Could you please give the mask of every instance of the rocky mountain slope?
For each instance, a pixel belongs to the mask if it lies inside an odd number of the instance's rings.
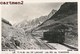
[[[69,15],[76,14],[77,14],[77,4],[75,3],[70,3],[66,2],[68,3],[64,3],[56,13],[49,19],[45,21],[40,25],[39,26],[43,27],[48,25],[51,24],[55,23],[57,21],[65,18],[69,16]],[[55,21],[55,22],[54,23],[54,21]]]
[[[14,27],[14,26],[10,24],[7,20],[3,19],[2,20],[2,35],[1,40],[2,38],[1,42],[2,40],[1,47],[2,45],[2,50],[7,49],[29,49],[27,50],[32,49],[51,49],[47,46],[48,45],[43,42],[34,38],[31,34],[31,32],[29,31],[25,33],[25,31],[21,28]],[[51,46],[51,48],[52,48],[52,47]]]
[[[55,14],[56,10],[53,9],[49,14],[48,16],[42,16],[38,18],[36,18],[30,21],[25,20],[16,25],[16,27],[19,27],[24,29],[25,30],[29,30],[33,28],[34,27],[36,27],[41,24],[48,19]]]
[[[68,28],[67,30],[66,28],[65,35],[65,39],[64,43],[65,43],[72,46],[72,45],[76,47],[78,47],[78,34],[77,27],[78,29],[77,18],[77,3],[75,2],[70,3],[72,2],[67,2],[62,5],[61,6],[59,10],[51,17],[47,20],[45,21],[33,30],[37,31],[41,30],[39,31],[43,30],[47,30],[52,31],[50,30],[56,31],[55,28],[57,27],[57,28],[61,27],[59,25],[61,24]],[[58,31],[57,29],[57,33]],[[62,27],[62,29],[63,29],[63,28]]]
[[[3,19],[2,20],[2,38],[1,36],[2,40],[2,49],[35,49],[40,47],[37,47],[39,45],[36,45],[35,43],[36,47],[34,46],[34,40],[33,42],[29,41],[31,40],[30,36],[26,36],[26,35],[23,29],[14,27],[15,26],[11,26],[11,25],[7,20]]]
[[[2,20],[2,49],[48,49],[52,47],[48,47],[47,44],[46,44],[39,38],[43,38],[43,40],[45,36],[46,37],[48,42],[50,40],[47,39],[51,38],[50,41],[53,41],[52,43],[54,43],[52,36],[53,38],[53,36],[57,36],[59,37],[58,39],[60,39],[60,37],[65,36],[64,37],[64,39],[63,44],[64,44],[77,48],[78,46],[78,30],[77,15],[77,3],[75,2],[70,3],[72,2],[67,2],[63,4],[58,11],[52,10],[50,14],[47,16],[42,16],[39,18],[34,19],[30,21],[25,20],[20,23],[19,24],[14,26],[10,24],[7,20],[3,19]],[[44,33],[45,32],[49,34],[47,37],[46,36]],[[53,35],[54,31],[56,35]],[[57,37],[56,39],[57,41]]]
[[[26,36],[23,30],[23,29],[16,28],[10,25],[10,23],[5,23],[9,21],[2,19],[2,49],[15,49],[24,48],[26,47],[21,47],[21,45],[25,46],[23,45],[26,40],[27,43],[27,41],[24,37]],[[22,40],[21,41],[21,39],[22,39]]]

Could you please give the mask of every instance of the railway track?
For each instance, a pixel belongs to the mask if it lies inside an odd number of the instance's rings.
[[[30,34],[32,38],[35,39],[37,41],[37,45],[39,45],[40,46],[40,49],[52,49],[52,50],[58,50],[59,47],[58,47],[57,46],[55,47],[55,46],[50,45],[49,43],[44,42],[43,40],[40,39],[40,38],[35,37],[39,35],[34,35],[34,34],[32,34],[32,32],[30,32]],[[62,45],[63,47],[65,47],[65,48],[70,48],[70,50],[79,50],[75,48],[67,45],[65,44],[59,44],[59,45]],[[55,43],[53,43],[54,45]],[[57,47],[57,48],[56,47]],[[61,50],[62,50],[62,49]]]
[[[36,39],[40,44],[43,44],[41,45],[45,47],[41,47],[45,49],[50,49],[54,50],[55,49],[56,51],[56,48],[52,46],[47,43],[42,41],[41,39],[34,37],[32,38]]]
[[[55,49],[56,51],[56,48],[52,46],[45,42],[44,42],[40,39],[36,37],[32,34],[31,34],[34,39],[40,44],[38,44],[40,47],[40,49],[50,49],[54,50]]]
[[[61,47],[57,46],[57,49],[54,45],[55,43],[54,44],[53,42],[53,46],[45,42],[39,38],[38,38],[34,36],[32,37],[35,39],[40,43],[44,43],[43,44],[50,49],[55,50],[53,49],[57,50]],[[70,46],[66,44],[61,44],[57,43],[57,44],[61,46],[67,50],[73,51],[77,51],[78,49],[74,47]],[[62,50],[62,49],[61,48],[61,50]]]

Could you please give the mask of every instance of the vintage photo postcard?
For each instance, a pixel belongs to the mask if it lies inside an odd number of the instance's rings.
[[[1,51],[2,53],[0,54],[79,54],[78,39],[79,35],[78,34],[78,1],[72,2],[74,1],[70,2],[66,2],[68,1],[62,2],[63,1],[59,2],[58,1],[54,2],[29,2],[22,0],[19,1],[15,0],[17,1],[12,0],[8,0],[6,1],[0,1],[1,9]]]

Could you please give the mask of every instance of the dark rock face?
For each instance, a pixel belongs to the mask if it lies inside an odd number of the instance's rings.
[[[15,40],[15,42],[16,46],[20,46],[20,42],[17,40]]]
[[[49,42],[58,43],[64,43],[65,37],[65,33],[66,29],[67,29],[69,28],[64,25],[59,25],[57,26],[53,29],[50,30],[46,32],[44,32],[44,39],[48,40]]]
[[[66,2],[68,3],[64,3],[60,8],[50,19],[57,20],[59,20],[70,15],[77,13],[77,3],[75,2],[69,3],[71,2]]]
[[[44,39],[48,40],[48,42],[55,43],[64,43],[65,38],[64,33],[62,33],[53,31],[49,32],[51,31],[47,32],[44,32]]]
[[[53,15],[52,14],[52,18],[51,16],[48,20],[45,21],[41,24],[40,24],[38,28],[41,29],[44,27],[45,28],[47,26],[54,24],[59,21],[63,19],[67,19],[66,18],[66,17],[76,14],[77,14],[77,2],[67,2],[62,5],[61,6],[59,10]],[[68,19],[71,18],[70,16]],[[74,18],[74,17],[73,16],[73,18]],[[77,17],[76,16],[76,18],[77,18]],[[71,19],[70,20],[71,22]],[[66,21],[67,20],[65,20],[65,21]]]
[[[13,25],[9,24],[11,23],[6,20],[2,18],[2,22],[3,22],[11,26]]]

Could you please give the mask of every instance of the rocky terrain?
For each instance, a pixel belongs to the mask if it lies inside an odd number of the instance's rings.
[[[35,31],[40,31],[38,30],[42,31],[40,30],[44,31],[42,30],[48,30],[49,31],[54,30],[55,32],[55,28],[58,27],[57,30],[58,33],[58,29],[60,26],[58,25],[62,24],[65,25],[68,29],[67,28],[65,32],[64,30],[65,34],[65,42],[64,43],[68,45],[73,46],[77,48],[78,46],[78,35],[77,26],[78,28],[77,19],[77,3],[70,3],[66,2],[68,3],[64,3],[60,8],[52,17],[45,21],[37,27],[36,27]]]
[[[39,40],[38,40],[31,35],[31,31],[29,31],[25,33],[25,32],[22,28],[18,28],[11,25],[7,20],[3,19],[2,20],[2,49],[50,49],[49,45],[48,47],[47,44]],[[52,48],[52,47],[51,46],[51,48]],[[54,49],[54,48],[53,47],[53,49]]]
[[[56,10],[53,9],[48,15],[39,17],[40,18],[36,18],[29,21],[26,20],[28,19],[26,19],[18,24],[14,26],[21,28],[23,28],[25,30],[31,30],[34,26],[34,28],[41,24],[48,19],[55,14]]]
[[[77,3],[75,2],[69,3],[71,2],[67,2],[62,5],[61,6],[59,10],[57,11],[53,9],[48,16],[42,16],[38,18],[34,19],[30,21],[25,20],[20,23],[16,25],[11,25],[7,20],[3,19],[2,20],[2,49],[58,49],[58,47],[63,46],[64,49],[74,49],[72,48],[76,49],[75,48],[77,49],[78,45],[78,30],[77,15]],[[64,36],[64,40],[63,43],[59,44],[59,43],[56,44],[53,42],[50,43],[48,39],[51,38],[50,42],[51,41],[53,41],[52,37],[56,35],[52,35],[52,33],[56,32],[55,34],[58,33],[56,36],[62,37],[62,35]],[[46,32],[50,34],[47,36],[44,34]],[[45,37],[47,37],[47,39],[46,41],[44,38]],[[58,40],[57,38],[55,41],[55,43],[57,39]],[[58,34],[60,33],[61,35]],[[63,45],[68,45],[66,46]]]

